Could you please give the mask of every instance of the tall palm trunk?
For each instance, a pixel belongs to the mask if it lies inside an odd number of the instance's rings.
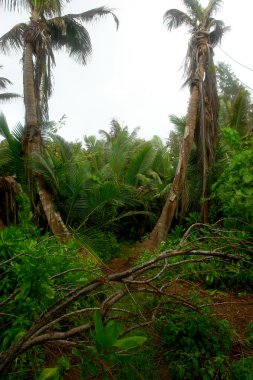
[[[171,226],[175,213],[178,201],[183,189],[186,177],[186,173],[189,159],[194,139],[195,130],[199,114],[200,91],[200,87],[203,86],[203,82],[205,74],[205,55],[201,53],[199,57],[198,68],[192,81],[191,87],[191,94],[188,109],[185,132],[181,146],[179,160],[175,176],[172,183],[168,196],[158,220],[148,239],[142,243],[140,250],[146,248],[153,250],[158,247],[163,240],[165,240],[167,234]]]
[[[25,157],[25,159],[29,159],[30,155],[34,153],[41,153],[42,149],[42,138],[40,128],[38,123],[37,108],[37,104],[35,96],[34,85],[34,75],[33,54],[32,45],[30,42],[26,42],[24,50],[24,62],[23,75],[24,91],[25,113],[25,126],[23,142],[23,146]]]
[[[24,56],[24,91],[25,113],[25,128],[23,142],[23,149],[26,163],[26,167],[33,154],[42,152],[42,139],[40,127],[38,120],[37,109],[37,103],[35,95],[34,75],[33,54],[32,45],[29,41],[25,43]],[[69,240],[71,236],[69,232],[61,218],[60,214],[55,211],[52,195],[45,189],[41,176],[28,170],[27,171],[27,178],[29,186],[30,186],[33,176],[36,185],[40,200],[50,228],[53,234],[61,241]]]
[[[185,131],[180,151],[180,155],[175,177],[171,186],[170,191],[159,218],[148,239],[143,244],[143,248],[147,248],[153,250],[158,247],[165,238],[171,226],[174,217],[177,204],[179,198],[185,181],[187,167],[191,150],[193,145],[194,135],[198,112],[199,100],[199,93],[198,84],[196,83],[192,89],[189,105]]]

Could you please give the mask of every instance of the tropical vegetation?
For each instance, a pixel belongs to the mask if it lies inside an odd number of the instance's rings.
[[[102,7],[79,14],[61,15],[64,1],[0,0],[0,4],[10,11],[24,7],[31,12],[30,21],[16,26],[0,38],[0,49],[6,53],[13,45],[23,53],[25,125],[9,126],[4,115],[0,116],[0,377],[7,380],[116,379],[211,379],[251,380],[253,371],[252,276],[253,226],[252,198],[253,194],[253,104],[250,92],[226,63],[213,63],[213,50],[227,29],[222,21],[214,19],[213,15],[222,4],[222,0],[210,0],[206,8],[197,0],[182,0],[187,12],[171,9],[164,14],[164,21],[169,30],[185,25],[189,27],[191,35],[186,60],[186,83],[191,91],[187,116],[170,115],[172,128],[165,143],[157,135],[148,141],[138,136],[139,128],[132,130],[113,119],[108,129],[100,130],[98,136],[85,136],[83,141],[68,142],[59,135],[57,122],[49,122],[48,100],[52,92],[51,77],[55,51],[65,46],[69,55],[85,64],[91,51],[91,42],[84,23],[110,14],[118,24],[118,20],[112,10]],[[3,90],[10,81],[0,78]]]

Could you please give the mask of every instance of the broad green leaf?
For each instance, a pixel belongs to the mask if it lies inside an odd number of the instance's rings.
[[[125,350],[130,349],[143,344],[147,339],[146,337],[140,336],[133,336],[131,337],[125,338],[117,340],[114,344],[115,347]]]
[[[100,314],[97,310],[94,315],[94,319],[95,329],[96,335],[97,337],[101,335],[99,334],[102,334],[104,328],[103,325],[102,319]]]
[[[106,349],[107,349],[114,346],[115,341],[116,342],[118,335],[119,337],[120,330],[119,326],[113,321],[111,321],[105,326],[104,331],[104,344],[103,348]]]
[[[59,378],[58,367],[55,367],[51,368],[44,368],[41,373],[38,379],[39,380],[58,380]]]

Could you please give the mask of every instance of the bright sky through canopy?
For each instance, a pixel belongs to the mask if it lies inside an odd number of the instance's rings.
[[[76,13],[100,6],[106,6],[114,9],[120,21],[120,26],[117,32],[111,16],[100,20],[92,25],[87,25],[93,45],[93,57],[86,67],[77,64],[64,53],[57,55],[57,65],[54,71],[54,93],[50,103],[50,119],[56,121],[66,114],[66,124],[59,133],[68,140],[82,139],[84,135],[98,134],[99,129],[108,130],[111,119],[115,118],[132,130],[137,126],[141,127],[139,135],[148,139],[157,133],[162,139],[167,139],[170,128],[168,116],[174,114],[181,116],[186,114],[189,90],[182,90],[182,65],[186,52],[189,33],[183,28],[169,32],[163,24],[162,16],[170,7],[185,10],[181,0],[72,0],[65,8],[63,13]],[[253,9],[253,0],[224,0],[223,6],[216,16],[232,28],[224,38],[221,48],[232,57],[253,70],[253,56],[250,48],[247,48],[247,36],[253,33],[252,17]],[[22,94],[22,77],[21,54],[17,55],[13,52],[8,57],[1,55],[0,62],[4,67],[0,74],[10,79],[15,84],[7,90]],[[235,63],[218,46],[215,50],[215,60],[229,63],[241,81],[253,88],[253,72]],[[24,107],[21,99],[0,106],[11,127],[24,120]],[[28,14],[8,13],[1,8],[0,36],[2,35],[18,22],[28,21]],[[204,6],[208,1],[201,1]]]

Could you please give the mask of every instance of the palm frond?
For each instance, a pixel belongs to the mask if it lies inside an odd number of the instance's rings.
[[[0,0],[0,5],[2,5],[7,9],[12,12],[13,11],[19,11],[22,9],[27,9],[31,6],[30,5],[28,0]]]
[[[20,123],[15,127],[13,133],[10,132],[7,122],[4,116],[0,113],[0,135],[5,138],[7,145],[8,146],[0,147],[0,166],[4,165],[8,163],[8,171],[10,175],[16,174],[18,179],[19,183],[25,183],[25,175],[24,162],[22,158],[22,148],[21,137],[23,134],[23,127]],[[15,133],[18,131],[19,129],[19,133]]]
[[[12,83],[9,79],[2,77],[0,77],[0,88],[2,89],[6,89],[7,87],[7,85],[11,85]]]
[[[135,127],[137,128],[133,128],[135,129],[131,132],[130,137],[130,138],[135,139],[136,139],[140,130],[140,127]]]
[[[59,182],[55,172],[55,166],[53,160],[53,159],[49,153],[50,152],[45,152],[42,156],[42,154],[35,153],[29,163],[29,167],[33,169],[36,172],[43,176],[47,183],[49,184],[55,189],[59,192],[60,190]]]
[[[11,151],[10,151],[9,147],[1,147],[0,145],[0,167],[11,163],[12,159]]]
[[[87,195],[85,191],[85,185],[89,177],[89,171],[86,165],[78,165],[72,164],[70,167],[65,169],[65,177],[63,181],[62,175],[59,180],[60,184],[60,198],[68,200],[63,206],[63,211],[66,216],[66,220],[68,224],[72,219],[76,217],[75,212],[77,202],[87,204],[87,201],[84,202],[84,199],[87,199]]]
[[[24,135],[24,126],[20,123],[18,123],[18,124],[13,127],[15,128],[12,128],[12,135],[14,139],[20,142],[21,142]]]
[[[211,15],[216,13],[219,9],[223,3],[223,0],[209,0],[209,2],[207,6],[204,10],[204,14],[206,19],[208,19]]]
[[[200,20],[198,21],[202,20],[203,16],[203,9],[199,1],[200,0],[181,0],[187,9],[190,15],[195,19]]]
[[[20,96],[20,95],[13,93],[0,93],[0,103],[8,102],[9,100],[19,98]],[[2,77],[0,77],[0,89],[6,89],[7,87],[7,85],[11,85],[12,83],[9,79]],[[3,66],[0,66],[0,70],[2,67]]]
[[[0,135],[8,141],[9,140],[11,136],[10,129],[9,129],[7,121],[5,117],[1,112],[0,114]]]
[[[87,63],[88,59],[92,52],[92,47],[90,37],[88,32],[85,27],[74,19],[67,16],[62,17],[58,17],[47,21],[48,26],[49,24],[52,43],[52,47],[58,50],[59,49],[65,48],[68,54],[78,62],[85,65]]]
[[[157,135],[154,135],[151,140],[152,141],[150,141],[153,147],[157,150],[163,149],[164,148],[164,144],[162,139]]]
[[[126,183],[135,186],[138,180],[137,177],[138,174],[145,174],[146,171],[151,168],[155,158],[156,154],[155,150],[153,149],[152,145],[147,143],[133,155],[130,162],[128,166],[128,168],[125,174],[125,179]]]
[[[125,204],[127,198],[129,198],[129,193],[126,194],[122,186],[118,184],[113,181],[106,181],[100,185],[96,185],[91,187],[84,192],[76,201],[73,208],[73,215],[83,220],[83,224],[86,224],[90,218],[97,218],[101,220],[106,220],[107,222],[115,216],[115,207]]]
[[[60,14],[63,7],[65,3],[67,3],[71,0],[36,0],[36,7],[39,11],[40,12],[45,14],[46,15],[51,16],[56,14]],[[0,0],[0,5],[2,5],[8,10],[12,12],[13,11],[21,11],[22,9],[29,10],[32,8],[33,4],[31,1],[27,0]]]
[[[210,41],[213,47],[215,47],[221,40],[226,32],[230,31],[231,28],[229,26],[225,26],[224,22],[220,20],[211,19],[211,22],[209,27],[212,27],[213,29],[210,33]]]
[[[13,93],[4,93],[0,94],[0,103],[8,102],[9,100],[16,99],[20,98],[21,96],[17,94]]]
[[[75,158],[73,154],[73,150],[72,149],[71,144],[62,137],[58,135],[53,134],[49,134],[56,145],[58,152],[59,150],[61,161],[66,164],[66,163],[70,163]]]
[[[28,26],[24,23],[20,23],[16,25],[9,31],[0,38],[0,50],[5,54],[7,54],[11,49],[18,50],[23,49],[24,34]]]
[[[169,119],[172,124],[176,127],[177,133],[179,133],[182,138],[183,135],[185,130],[186,124],[186,116],[179,117],[174,114],[170,114],[172,115],[169,115]]]
[[[99,133],[102,137],[104,139],[108,142],[110,142],[111,138],[110,133],[109,133],[106,131],[101,129],[100,128]]]
[[[163,21],[164,23],[167,27],[170,32],[172,29],[176,29],[182,25],[185,24],[185,25],[193,27],[194,26],[194,22],[192,18],[185,13],[177,9],[171,9],[167,11],[166,12],[163,17]]]
[[[167,182],[168,179],[170,175],[171,169],[170,155],[166,146],[164,146],[158,150],[152,166],[154,174],[150,173],[154,178],[155,172],[159,177],[159,179],[156,175],[156,179],[160,182],[165,180]]]
[[[61,15],[62,7],[63,9],[64,4],[69,2],[71,0],[36,0],[36,7],[39,11],[41,15],[45,15],[51,17],[55,15]]]
[[[132,141],[127,134],[123,132],[118,134],[115,139],[112,140],[112,143],[111,148],[108,152],[108,158],[107,156],[108,167],[111,171],[111,175],[109,172],[109,175],[120,178],[123,175],[133,148]]]
[[[69,14],[63,17],[67,17],[71,19],[75,19],[79,20],[83,22],[91,22],[96,21],[100,18],[105,16],[110,15],[112,16],[116,24],[117,30],[119,26],[119,21],[117,17],[113,12],[113,9],[112,9],[105,7],[98,7],[79,14]]]

